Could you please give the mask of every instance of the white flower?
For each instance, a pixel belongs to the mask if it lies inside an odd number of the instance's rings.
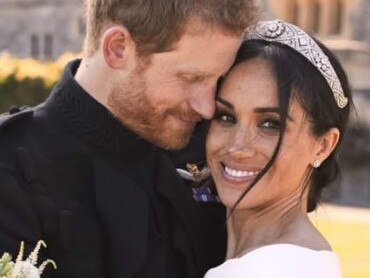
[[[36,278],[40,278],[40,274],[38,268],[27,261],[20,261],[15,264],[12,272],[10,277],[13,278]]]
[[[21,242],[19,253],[15,262],[11,261],[11,256],[6,253],[0,259],[0,278],[40,278],[46,266],[50,263],[55,269],[57,268],[56,263],[52,260],[48,259],[41,263],[39,267],[35,266],[37,265],[38,255],[41,247],[46,247],[45,241],[39,240],[34,250],[30,254],[26,260],[22,260],[24,252],[24,242]]]

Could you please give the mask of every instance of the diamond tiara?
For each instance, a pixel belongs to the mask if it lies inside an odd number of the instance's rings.
[[[280,43],[288,46],[305,57],[309,61],[318,69],[329,85],[333,93],[334,98],[339,108],[343,108],[348,104],[348,99],[344,94],[342,86],[336,73],[328,58],[316,42],[303,30],[296,26],[280,20],[274,20],[270,21],[261,21],[247,29],[245,35],[245,40],[261,40]]]

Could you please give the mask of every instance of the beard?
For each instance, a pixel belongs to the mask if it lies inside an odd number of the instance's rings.
[[[173,108],[169,107],[161,110],[154,105],[149,98],[150,92],[146,83],[145,76],[145,66],[139,64],[133,72],[124,81],[117,82],[108,98],[108,106],[117,119],[124,125],[146,140],[155,145],[164,149],[178,150],[185,147],[189,142],[193,132],[194,126],[190,127],[181,125],[176,119],[183,118],[200,120],[199,115],[193,111],[185,111],[179,107]]]

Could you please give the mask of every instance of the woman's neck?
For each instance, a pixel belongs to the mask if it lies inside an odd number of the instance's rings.
[[[302,203],[292,202],[287,206],[288,201],[283,203],[263,208],[255,209],[235,210],[229,218],[227,223],[228,233],[228,238],[227,259],[238,257],[252,250],[261,246],[277,243],[289,242],[293,241],[294,236],[300,228],[306,227],[309,222],[306,211],[302,207]]]

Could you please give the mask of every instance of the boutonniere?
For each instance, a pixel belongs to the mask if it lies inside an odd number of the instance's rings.
[[[176,169],[179,175],[183,178],[194,182],[192,186],[192,192],[193,198],[196,202],[203,203],[220,202],[219,198],[216,193],[213,186],[211,186],[207,180],[211,177],[211,173],[208,167],[204,167],[202,170],[198,168],[197,164],[193,163],[187,163],[186,166],[187,170],[181,169]]]
[[[210,176],[210,172],[208,167],[204,167],[204,168],[200,170],[197,165],[198,164],[192,163],[187,163],[186,166],[187,170],[181,169],[176,169],[179,175],[183,178],[187,180],[190,180],[195,182],[199,182],[205,179]]]
[[[44,270],[49,263],[56,269],[57,268],[56,264],[52,259],[48,259],[43,262],[38,266],[37,265],[38,257],[41,247],[46,247],[45,241],[39,240],[35,248],[29,255],[25,260],[23,260],[24,250],[24,242],[21,242],[20,250],[17,257],[15,261],[16,262],[12,261],[12,257],[9,253],[4,253],[0,259],[0,278],[40,278]]]

